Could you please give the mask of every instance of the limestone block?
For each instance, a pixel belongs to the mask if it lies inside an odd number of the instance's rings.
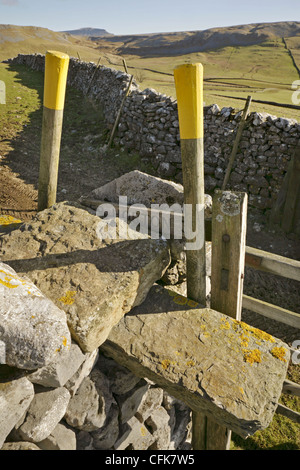
[[[93,441],[93,447],[98,450],[107,450],[112,448],[117,440],[119,433],[119,408],[113,404],[109,412],[105,425],[97,430],[90,433],[92,437]]]
[[[20,451],[29,450],[41,450],[36,444],[29,442],[21,441],[19,442],[8,442],[4,443],[4,444],[0,450],[6,450],[11,451],[22,450]]]
[[[25,377],[20,379],[5,383],[0,383],[0,448],[1,448],[6,438],[11,431],[27,410],[34,397],[34,389],[32,384]]]
[[[109,358],[104,356],[103,354],[99,354],[99,358],[97,363],[97,367],[106,375],[110,382],[110,387],[113,394],[121,395],[125,394],[134,388],[141,379],[135,375],[129,370],[122,366],[116,362]]]
[[[67,382],[78,370],[89,354],[89,353],[84,354],[80,348],[76,343],[72,342],[69,352],[62,356],[56,356],[54,361],[53,361],[48,365],[39,369],[26,377],[33,383],[41,385],[45,387],[50,387],[54,388],[64,386]]]
[[[154,410],[145,422],[149,431],[150,431],[155,440],[155,441],[151,446],[151,450],[168,450],[171,442],[171,430],[169,425],[170,417],[167,411],[161,406]]]
[[[144,450],[148,449],[155,440],[151,433],[147,430],[146,426],[138,421],[138,419],[133,416],[128,422],[120,427],[120,436],[114,446],[114,449],[119,451],[124,450],[130,446],[134,450]]]
[[[119,406],[120,412],[120,423],[123,424],[130,420],[132,416],[134,416],[138,408],[143,400],[148,389],[150,385],[146,381],[142,379],[138,383],[132,390],[123,395],[115,395],[116,400]]]
[[[77,392],[71,399],[68,405],[64,418],[69,425],[77,429],[90,432],[102,427],[105,423],[112,405],[115,401],[111,393],[108,379],[96,368],[91,372],[90,376],[85,378],[81,384]]]
[[[134,416],[139,419],[140,422],[144,422],[151,416],[152,412],[161,406],[163,399],[163,390],[159,388],[149,388],[145,394],[143,399],[138,408]]]
[[[85,377],[89,375],[96,363],[98,358],[98,348],[92,352],[85,354],[85,360],[74,375],[69,379],[65,385],[65,388],[67,388],[72,396],[74,396]]]
[[[45,297],[42,293],[32,282],[21,277],[9,266],[0,261],[0,342],[1,348],[0,363],[23,369],[36,369],[44,366],[55,359],[59,359],[67,354],[70,347],[71,340],[65,313],[50,300]]]
[[[112,327],[134,306],[142,302],[155,281],[161,278],[170,262],[170,254],[167,244],[162,240],[153,240],[130,229],[127,240],[116,231],[115,237],[101,232],[103,224],[99,218],[77,204],[67,203],[59,203],[44,211],[38,213],[34,220],[11,233],[3,236],[0,241],[0,257],[19,273],[26,274],[49,299],[66,312],[68,324],[73,338],[84,352],[92,352],[106,339]],[[128,229],[128,225],[119,223],[118,228]]]
[[[67,450],[69,451],[76,450],[76,433],[59,422],[57,425],[46,439],[43,440],[38,443],[39,448],[43,450]]]
[[[119,203],[119,196],[127,196],[127,201],[129,205],[137,203],[150,207],[154,203],[166,203],[170,205],[174,203],[183,204],[183,186],[179,184],[150,175],[137,170],[134,170],[92,191],[88,196],[84,196],[80,199],[83,204],[86,199],[94,199],[102,201],[107,201]]]
[[[128,205],[137,204],[142,204],[149,208],[151,207],[151,204],[167,204],[171,206],[175,203],[182,206],[184,202],[184,193],[182,185],[169,180],[164,179],[136,170],[125,174],[101,187],[95,189],[88,196],[82,196],[80,200],[84,204],[89,200],[108,201],[119,204],[119,196],[126,196]],[[212,198],[208,193],[205,197],[205,214],[207,218],[211,217],[212,205]]]
[[[18,433],[23,440],[37,443],[47,438],[57,425],[64,415],[70,398],[70,393],[63,387],[35,394],[34,398],[31,403],[24,421],[18,429]]]
[[[193,410],[203,412],[213,417],[216,422],[227,427],[244,438],[269,425],[275,413],[287,370],[290,354],[288,346],[281,341],[255,328],[208,308],[202,307],[197,303],[159,286],[153,286],[144,303],[125,316],[111,332],[107,341],[101,347],[104,353],[142,377],[148,378],[167,391],[171,395],[184,402]]]

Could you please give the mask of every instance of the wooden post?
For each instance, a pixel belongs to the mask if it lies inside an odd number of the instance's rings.
[[[69,55],[54,51],[47,51],[45,59],[44,96],[43,107],[42,138],[41,147],[38,192],[38,210],[41,211],[51,206],[56,202],[56,198],[59,158],[64,106],[67,76],[69,61]]]
[[[283,230],[288,233],[294,230],[299,233],[299,214],[298,210],[297,205],[299,206],[300,185],[300,146],[298,146],[293,156],[292,166],[292,170],[290,175],[284,208],[282,221],[281,225]]]
[[[241,193],[216,190],[213,199],[212,232],[212,257],[211,280],[211,308],[227,315],[237,320],[241,320],[241,316],[243,289],[243,282],[245,259],[247,212],[247,193]]]
[[[87,89],[85,93],[87,95],[89,91],[94,78],[96,73],[98,69],[100,64],[101,56],[100,56],[98,60],[97,64],[90,81]]]
[[[128,75],[128,72],[129,74],[126,62],[124,58],[122,60],[125,71]]]
[[[270,216],[270,225],[279,224],[286,233],[293,231],[298,234],[300,234],[300,203],[299,199],[300,191],[300,145],[297,145],[290,162],[275,203],[272,208]]]
[[[204,180],[203,109],[203,68],[201,63],[195,64],[185,64],[175,68],[174,75],[177,98],[181,146],[181,150],[185,208],[189,205],[192,209],[192,223],[193,231],[196,231],[196,219],[198,215],[198,233],[203,239],[197,249],[193,250],[186,250],[187,281],[187,296],[192,299],[204,305],[206,304],[206,276],[205,235],[204,205],[205,201]]]
[[[131,86],[133,79],[133,74],[130,78],[130,80],[127,88],[121,103],[116,119],[110,136],[108,144],[107,144],[110,149],[113,139],[118,123],[120,119],[121,113],[125,103],[125,101],[130,91]]]
[[[246,102],[238,129],[234,143],[230,157],[226,171],[224,179],[222,186],[222,190],[225,190],[227,184],[229,179],[232,168],[237,152],[242,133],[244,129],[245,124],[249,111],[252,98],[251,96],[248,96]]]
[[[212,256],[211,279],[211,308],[227,315],[237,320],[241,320],[241,315],[243,295],[243,285],[245,258],[247,211],[247,193],[241,193],[223,192],[216,190],[213,199],[212,230]],[[214,422],[213,418],[206,416],[206,425],[203,431],[205,441],[204,445],[206,450],[230,450],[231,431],[225,427]]]
[[[184,195],[184,206],[192,205],[192,229],[196,230],[197,214],[199,218],[197,231],[202,233],[202,242],[196,250],[186,250],[187,285],[187,297],[206,306],[206,269],[205,240],[204,199],[205,195],[204,186],[204,150],[203,139],[204,135],[203,116],[203,68],[201,63],[197,64],[185,64],[178,67],[174,70],[174,75],[177,98],[179,123],[181,143],[181,149]],[[205,414],[192,411],[192,446],[194,450],[203,450],[205,442],[204,433],[206,422]]]

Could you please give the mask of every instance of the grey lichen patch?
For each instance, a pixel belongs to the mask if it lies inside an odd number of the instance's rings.
[[[229,191],[224,191],[220,197],[219,199],[221,212],[226,215],[233,216],[238,215],[240,212],[241,196],[237,193],[233,193]]]

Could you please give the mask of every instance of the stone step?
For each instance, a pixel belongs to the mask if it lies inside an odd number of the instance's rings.
[[[225,426],[245,438],[268,426],[273,418],[282,389],[289,361],[289,349],[286,344],[262,331],[201,305],[156,284],[151,289],[145,301],[125,316],[112,330],[100,350],[139,376],[151,380],[170,394],[188,405],[192,410],[203,412],[211,417],[218,423]]]
[[[135,306],[141,304],[154,283],[161,278],[171,261],[169,248],[165,241],[151,239],[147,236],[130,229],[126,223],[117,219],[117,230],[113,233],[103,231],[101,219],[79,204],[64,202],[59,203],[44,211],[38,213],[32,222],[24,224],[18,229],[0,237],[0,258],[21,276],[25,276],[38,287],[39,290],[67,315],[67,322],[72,336],[84,352],[92,352],[104,342],[113,326],[128,312]],[[127,238],[123,237],[126,231]]]

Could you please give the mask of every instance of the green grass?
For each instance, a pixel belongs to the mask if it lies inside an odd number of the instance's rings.
[[[243,439],[235,434],[232,434],[231,449],[234,450],[300,450],[300,425],[285,417],[278,414],[275,414],[271,423],[265,430],[256,432],[254,435],[246,439]],[[280,403],[297,412],[300,412],[300,397],[286,394],[282,394],[279,401]],[[292,381],[299,384],[300,382],[300,370],[299,365],[290,363],[288,370],[287,378]]]
[[[4,64],[0,64],[0,79],[5,83],[6,91],[6,104],[0,104],[0,155],[10,150],[10,143],[17,135],[21,133],[23,129],[31,123],[32,115],[41,108],[41,99],[42,91],[41,74],[34,74],[26,67],[20,66],[19,70],[23,73],[23,82],[18,77],[18,72],[10,69],[8,65]],[[41,119],[41,114],[35,118]],[[29,84],[24,86],[24,81]]]
[[[140,83],[141,88],[151,87],[162,93],[176,98],[176,93],[173,75],[174,68],[180,64],[200,62],[204,68],[204,100],[206,105],[217,103],[220,107],[225,106],[230,106],[242,109],[245,102],[236,98],[246,98],[250,94],[253,100],[268,101],[292,105],[291,98],[292,94],[291,85],[293,81],[299,79],[298,73],[281,38],[258,45],[239,47],[227,47],[213,51],[169,57],[152,57],[142,58],[134,56],[126,57],[129,72],[134,74]],[[289,117],[299,120],[300,111],[252,102],[252,111],[263,111],[280,116]],[[122,69],[122,62],[115,60],[114,68]]]

